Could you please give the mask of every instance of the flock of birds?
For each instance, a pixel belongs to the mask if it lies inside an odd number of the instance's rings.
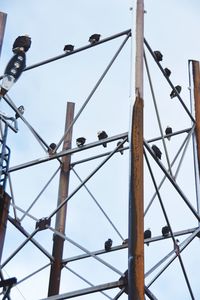
[[[170,236],[170,229],[168,225],[166,225],[162,227],[161,231],[163,238],[166,238]],[[109,239],[105,241],[104,246],[104,250],[107,252],[111,250],[112,248],[113,242],[111,238],[107,238]],[[152,237],[152,233],[150,229],[148,229],[144,231],[144,240],[151,239]],[[128,239],[125,239],[122,244],[124,244],[122,245],[128,244]],[[149,242],[146,242],[147,246],[149,246]]]
[[[10,88],[12,84],[16,82],[22,73],[26,66],[26,57],[25,53],[28,51],[31,46],[31,38],[27,35],[17,37],[13,44],[12,50],[14,55],[8,63],[5,69],[1,87],[0,88],[0,97],[4,96]],[[91,45],[99,42],[101,35],[95,33],[89,37],[89,41]],[[161,159],[162,153],[158,147],[154,144],[152,146],[152,150],[156,158]],[[170,96],[171,99],[177,96],[181,91],[181,87],[182,86],[178,85],[171,91]],[[86,137],[80,137],[76,139],[76,143],[77,147],[83,147],[86,142]],[[107,133],[103,130],[97,133],[98,140],[103,140],[108,137]],[[113,241],[109,238],[104,245],[105,251],[110,251],[113,243]],[[157,61],[161,62],[163,58],[162,54],[159,50],[154,51],[154,56]],[[25,106],[21,105],[15,115],[16,119],[23,115]],[[66,44],[63,49],[66,53],[74,51],[74,45]],[[169,236],[170,230],[168,226],[164,226],[162,229],[162,233],[163,237]],[[165,131],[166,137],[170,140],[172,133],[172,128],[168,125]],[[152,230],[148,229],[144,231],[144,239],[150,239],[152,235],[151,231]],[[53,152],[56,147],[56,143],[51,143],[49,146],[49,153],[53,153]],[[164,68],[165,75],[168,77],[171,75],[171,71],[167,68]],[[123,154],[123,144],[119,149],[120,153]],[[102,145],[104,147],[108,147],[106,141]],[[119,146],[122,141],[118,141],[117,146]],[[125,243],[129,242],[127,238],[124,242]]]

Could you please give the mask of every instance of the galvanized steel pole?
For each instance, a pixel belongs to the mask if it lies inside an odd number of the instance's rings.
[[[51,267],[49,285],[48,296],[57,295],[59,294],[61,273],[63,265],[62,262],[63,251],[64,243],[64,239],[60,236],[54,234],[53,243],[53,249],[52,254],[54,258],[54,262],[53,262]],[[62,164],[60,173],[60,177],[57,206],[59,206],[68,196],[70,171],[71,155],[66,156],[62,157]],[[55,229],[64,235],[65,229],[67,208],[67,204],[64,204],[58,211],[56,215],[56,220]],[[67,105],[66,119],[65,128],[65,132],[72,122],[74,117],[74,110],[75,104],[71,102],[68,102]],[[71,149],[72,127],[68,132],[68,133],[65,137],[63,145],[63,150]]]
[[[144,300],[144,234],[143,236],[144,229],[144,216],[143,203],[143,62],[144,20],[144,4],[142,0],[137,0],[136,17],[136,45],[135,68],[135,94],[132,100],[135,101],[131,111],[130,140],[130,176],[129,199],[129,232],[128,255],[128,300]]]

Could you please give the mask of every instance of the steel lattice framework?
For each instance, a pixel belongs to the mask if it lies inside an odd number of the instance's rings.
[[[7,94],[1,99],[12,113],[11,117],[1,112],[1,204],[1,256],[1,273],[2,299],[20,299],[19,290],[23,293],[23,289],[37,290],[41,280],[45,282],[44,287],[40,287],[42,300],[69,299],[73,298],[82,299],[127,299],[132,300],[153,299],[161,299],[163,284],[171,290],[171,299],[179,299],[179,284],[188,299],[197,299],[199,291],[195,281],[200,262],[198,256],[200,231],[199,196],[199,162],[200,154],[199,133],[200,67],[197,61],[188,61],[189,87],[188,102],[184,100],[167,73],[163,61],[159,61],[147,40],[143,36],[143,2],[138,0],[137,23],[136,35],[129,29],[80,48],[27,67],[23,75],[35,68],[54,62],[116,40],[120,40],[119,47],[77,113],[73,102],[67,102],[66,120],[64,133],[53,149],[20,112],[15,104],[15,100]],[[135,43],[136,39],[135,89],[131,107],[131,120],[127,131],[79,146],[73,146],[74,128],[86,107],[127,44]],[[29,130],[32,136],[45,152],[44,156],[9,165],[10,156],[14,155],[15,149],[10,150],[7,137],[9,129],[13,134],[18,134],[20,121]],[[25,188],[23,183],[19,186],[18,174],[41,166],[40,173],[43,166],[52,164],[51,175],[43,174],[43,186],[33,201],[22,201]],[[46,199],[44,195],[55,180],[59,187],[57,204],[39,200]],[[117,240],[115,244],[106,249],[101,239],[105,236]],[[172,289],[171,275],[172,271],[177,277],[176,291]],[[97,190],[107,201],[99,201],[95,195]],[[107,233],[101,232],[104,221],[110,228]],[[159,148],[162,155],[161,160],[152,147],[153,145]],[[159,86],[154,78],[154,68],[159,75]],[[172,133],[165,133],[166,125],[172,125]],[[9,277],[16,277],[17,281],[6,281]],[[122,177],[127,186],[122,191]],[[145,238],[144,233],[149,228],[150,235]],[[118,160],[120,167],[113,172]],[[96,209],[101,215],[102,219],[98,219]],[[173,98],[169,96],[171,91],[175,92]],[[92,201],[92,205],[87,203],[87,197]],[[4,238],[6,222],[7,226],[5,242]],[[143,100],[144,102],[144,122],[143,119]],[[18,119],[12,116],[18,113]],[[161,231],[165,226],[166,232]]]

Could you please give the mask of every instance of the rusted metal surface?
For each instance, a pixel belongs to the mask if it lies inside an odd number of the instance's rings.
[[[2,255],[4,243],[6,231],[7,222],[9,210],[10,203],[10,199],[11,199],[9,195],[3,190],[1,186],[0,187],[0,263],[1,261]]]
[[[143,203],[143,100],[137,97],[134,105],[133,114],[132,130],[131,143],[131,154],[132,152],[131,161],[130,186],[129,205],[129,243],[128,247],[129,251],[129,270],[128,274],[129,296],[129,300],[144,300],[144,223],[143,210],[144,212]]]
[[[64,240],[63,238],[55,234],[54,233],[53,244],[53,249],[52,254],[55,260],[52,264],[51,268],[50,273],[49,287],[48,296],[56,295],[59,294],[60,283],[61,271],[63,266],[62,263]],[[57,205],[59,206],[67,197],[68,195],[69,184],[70,170],[71,156],[70,155],[62,157],[62,163],[61,167],[60,176]],[[56,215],[56,220],[55,229],[61,233],[65,234],[65,229],[67,209],[67,205],[63,205]],[[74,117],[74,103],[68,101],[67,106],[66,119],[65,128],[65,132],[72,122]],[[71,149],[72,131],[72,127],[66,136],[64,140],[63,146],[63,150]]]
[[[0,12],[0,56],[1,54],[1,53],[3,41],[5,30],[7,16],[8,15],[2,12]]]
[[[200,65],[198,61],[192,61],[193,80],[194,92],[194,101],[195,111],[196,129],[195,127],[196,134],[197,150],[198,162],[199,174],[200,172]]]

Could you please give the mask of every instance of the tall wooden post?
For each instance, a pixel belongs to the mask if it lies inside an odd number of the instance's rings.
[[[2,12],[0,12],[0,56],[1,54],[1,53],[3,42],[4,35],[5,29],[6,24],[7,14],[6,14]]]
[[[52,254],[55,260],[51,266],[50,275],[49,285],[48,296],[56,295],[59,294],[60,284],[61,271],[63,266],[62,265],[63,250],[64,244],[64,239],[58,235],[54,234],[53,243],[53,249]],[[70,167],[71,157],[69,156],[62,157],[62,162],[60,174],[60,178],[58,194],[58,199],[57,203],[58,207],[68,196],[69,183],[70,171]],[[65,233],[66,216],[67,210],[67,205],[65,205],[56,213],[56,220],[55,229],[61,233]],[[67,105],[66,119],[65,128],[65,132],[72,122],[74,117],[74,108],[75,104],[71,102],[68,102]],[[72,127],[68,133],[65,137],[63,145],[63,150],[71,149],[72,131]]]
[[[135,94],[133,97],[134,104],[132,108],[131,124],[130,129],[130,177],[129,200],[129,232],[128,255],[128,300],[144,300],[144,224],[143,193],[143,47],[144,37],[143,33],[144,21],[144,5],[142,0],[137,0],[136,17],[136,36],[132,35],[136,42],[135,71]]]

